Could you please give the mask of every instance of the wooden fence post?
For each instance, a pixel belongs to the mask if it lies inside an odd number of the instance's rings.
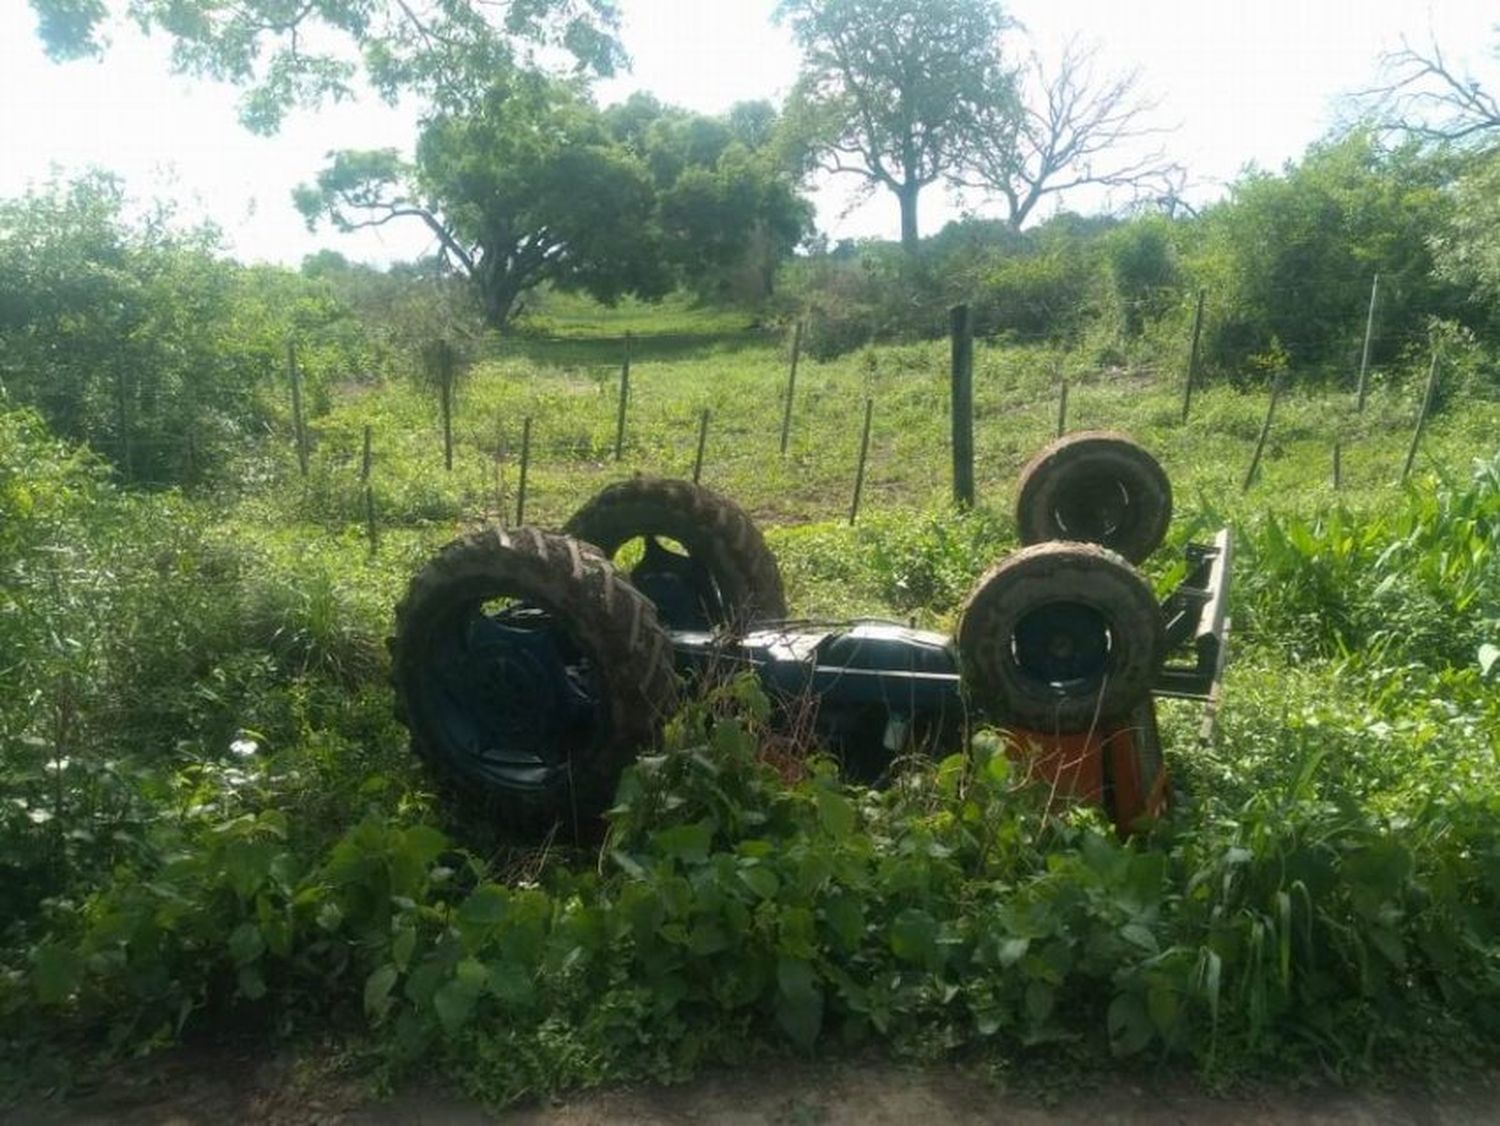
[[[849,521],[851,527],[855,523],[861,499],[871,428],[873,405],[873,398],[866,399],[862,436],[856,478],[851,505]]]
[[[966,304],[951,308],[951,377],[953,486],[955,503],[962,508],[972,507],[975,498],[974,477],[973,410],[973,342],[970,309]]]
[[[291,391],[296,447],[301,476],[305,478],[309,472],[309,455],[302,396],[301,376],[296,357],[295,344],[289,340],[287,344],[287,361]]]
[[[1061,379],[1060,395],[1057,422],[1057,437],[1062,438],[1066,432],[1069,386],[1066,376]]]
[[[1340,490],[1342,482],[1341,441],[1335,437],[1333,444],[1333,487],[1335,491]]]
[[[370,477],[372,458],[372,427],[369,423],[364,425],[363,432],[363,440],[360,479],[362,483],[368,483]]]
[[[709,408],[703,408],[701,414],[697,445],[692,477],[693,483],[697,485],[700,481],[710,417],[710,412]]]
[[[1440,352],[1434,344],[1430,370],[1418,417],[1402,471],[1401,480],[1406,481],[1413,466],[1425,424],[1431,408],[1437,386],[1440,363]]]
[[[1202,323],[1206,294],[1206,290],[1199,290],[1193,323],[1190,353],[1184,388],[1181,422],[1185,424],[1189,417],[1191,398],[1197,370]]]
[[[1365,406],[1367,391],[1367,377],[1379,286],[1379,272],[1374,275],[1367,315],[1367,322],[1364,336],[1357,390],[1357,412],[1362,412]]]
[[[618,461],[622,460],[630,381],[631,351],[632,336],[628,331],[625,336],[624,357],[621,372],[617,426],[614,455],[614,460]]]
[[[803,331],[803,322],[799,319],[795,325],[790,368],[786,392],[780,440],[780,455],[785,458],[788,447],[793,404]]]
[[[1242,483],[1242,492],[1248,492],[1258,470],[1264,448],[1272,423],[1276,407],[1282,390],[1284,373],[1278,372],[1273,382],[1268,409],[1259,434],[1252,459]]]

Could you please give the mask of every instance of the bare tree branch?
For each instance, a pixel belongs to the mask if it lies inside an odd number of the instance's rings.
[[[1043,198],[1085,185],[1130,189],[1138,195],[1163,194],[1181,170],[1160,148],[1133,156],[1131,142],[1168,132],[1146,121],[1159,104],[1138,95],[1139,72],[1100,77],[1094,72],[1095,46],[1081,46],[1076,38],[1068,40],[1054,71],[1033,53],[1021,104],[992,108],[985,116],[983,128],[954,181],[958,186],[978,189],[1005,204],[1005,222],[1013,229],[1020,229]]]
[[[1380,66],[1386,81],[1354,95],[1370,107],[1374,117],[1384,127],[1421,140],[1462,144],[1482,143],[1500,135],[1500,102],[1466,71],[1460,72],[1451,65],[1434,38],[1423,51],[1416,49],[1403,37],[1401,49],[1383,55]]]

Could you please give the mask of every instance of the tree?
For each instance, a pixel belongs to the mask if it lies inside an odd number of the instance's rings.
[[[1376,348],[1388,353],[1425,335],[1425,320],[1431,316],[1452,317],[1462,313],[1460,294],[1433,273],[1433,239],[1447,229],[1453,206],[1451,195],[1452,160],[1411,143],[1387,152],[1367,130],[1312,145],[1299,164],[1288,164],[1280,176],[1253,170],[1232,186],[1229,199],[1206,209],[1184,258],[1194,285],[1209,290],[1217,308],[1207,335],[1212,358],[1233,365],[1279,341],[1299,366],[1328,362],[1343,366],[1355,353],[1367,311],[1372,274],[1380,273],[1382,299]]]
[[[1011,100],[1011,80],[1000,62],[999,39],[1008,22],[994,0],[780,0],[775,18],[789,24],[804,54],[802,72],[787,106],[791,129],[814,167],[860,178],[867,192],[882,188],[896,195],[900,208],[902,246],[914,254],[919,240],[918,202],[921,191],[956,170],[982,109]]]
[[[414,162],[402,161],[394,150],[336,152],[314,185],[298,188],[294,199],[311,226],[323,218],[345,232],[400,220],[421,220],[432,232],[440,258],[474,284],[491,327],[504,328],[523,293],[542,282],[612,301],[627,293],[652,299],[681,283],[697,284],[756,255],[762,278],[794,247],[807,223],[807,210],[789,179],[735,138],[728,122],[665,107],[646,96],[601,113],[576,85],[533,74],[496,85],[473,109],[436,114],[422,129]]]
[[[1126,189],[1159,197],[1170,194],[1177,167],[1158,150],[1142,154],[1131,152],[1131,144],[1160,131],[1144,123],[1154,104],[1139,97],[1139,72],[1100,77],[1094,67],[1096,50],[1071,39],[1053,70],[1034,52],[1020,99],[991,102],[981,106],[980,120],[955,182],[982,190],[1004,203],[1006,223],[1019,231],[1043,199],[1087,184]]]
[[[1500,101],[1469,73],[1454,69],[1434,39],[1425,50],[1417,50],[1404,39],[1401,48],[1381,58],[1385,81],[1360,95],[1383,125],[1420,140],[1483,147],[1500,138]],[[1493,50],[1500,58],[1500,49]]]
[[[244,449],[244,437],[270,422],[266,385],[284,372],[286,341],[295,338],[311,379],[306,389],[315,400],[324,377],[364,370],[368,356],[362,331],[326,285],[274,266],[243,267],[220,256],[213,229],[177,231],[162,208],[143,222],[127,218],[130,206],[117,180],[97,173],[0,202],[0,382],[14,402],[34,408],[58,436],[86,442],[112,460],[124,481],[150,484],[191,484],[214,472]]]
[[[771,294],[776,271],[811,228],[812,212],[775,145],[778,117],[775,107],[764,101],[737,103],[722,117],[703,115],[664,105],[650,95],[638,94],[604,112],[613,134],[651,169],[659,194],[659,216],[667,257],[682,282],[706,297],[759,300]]]
[[[612,301],[628,291],[654,297],[670,289],[654,220],[654,189],[648,170],[610,137],[597,110],[573,85],[535,76],[494,87],[473,111],[438,114],[422,128],[413,164],[402,161],[394,150],[336,152],[314,186],[300,186],[293,197],[311,227],[322,217],[342,231],[381,226],[397,219],[418,219],[432,231],[440,257],[474,283],[492,328],[505,326],[521,293],[543,281]]]
[[[1456,183],[1453,195],[1453,218],[1449,228],[1433,239],[1439,275],[1471,291],[1474,300],[1486,307],[1492,320],[1500,309],[1500,151],[1494,151],[1477,160]]]
[[[30,0],[44,45],[55,61],[101,55],[107,47],[107,23],[126,16],[148,33],[161,32],[171,40],[173,67],[180,72],[248,87],[241,109],[242,121],[255,132],[274,132],[290,108],[352,97],[360,73],[388,101],[409,89],[448,110],[473,98],[476,82],[487,83],[516,66],[534,65],[540,51],[571,56],[579,68],[608,76],[626,60],[615,34],[619,22],[614,0],[237,0]]]

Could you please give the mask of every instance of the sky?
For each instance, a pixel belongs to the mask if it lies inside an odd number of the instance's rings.
[[[332,148],[411,147],[416,107],[387,107],[374,98],[292,115],[274,137],[256,137],[237,124],[235,90],[170,74],[166,44],[120,27],[104,60],[53,64],[43,56],[25,0],[0,0],[0,197],[94,165],[118,172],[134,197],[176,199],[183,219],[211,218],[223,230],[229,250],[241,259],[294,263],[321,247],[377,263],[410,258],[430,250],[430,237],[418,222],[354,235],[308,230],[291,205],[291,188],[314,177]],[[1375,81],[1377,56],[1407,38],[1420,45],[1435,39],[1454,60],[1500,86],[1491,46],[1500,42],[1500,8],[1482,0],[1013,0],[1006,9],[1025,30],[1011,49],[1054,57],[1071,35],[1098,45],[1097,65],[1104,71],[1139,70],[1141,88],[1159,103],[1151,118],[1165,131],[1151,142],[1187,168],[1197,201],[1213,199],[1249,163],[1276,169],[1326,132],[1348,109],[1342,97]],[[642,88],[669,102],[704,112],[722,111],[738,100],[784,97],[796,77],[798,54],[785,31],[770,21],[774,0],[619,0],[632,71],[597,85],[597,98],[606,105]],[[819,228],[832,237],[896,237],[899,227],[895,199],[882,194],[851,208],[848,177],[816,188]],[[963,209],[985,214],[983,199],[947,200],[935,192],[923,195],[923,232],[932,233]],[[1076,210],[1094,210],[1112,201],[1084,195],[1066,201]]]

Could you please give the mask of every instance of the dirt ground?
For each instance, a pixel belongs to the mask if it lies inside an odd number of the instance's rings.
[[[649,1126],[875,1126],[1004,1123],[1010,1126],[1182,1124],[1221,1123],[1231,1126],[1459,1126],[1500,1123],[1500,1073],[1475,1078],[1438,1092],[1404,1086],[1392,1091],[1324,1089],[1299,1091],[1260,1088],[1220,1098],[1181,1078],[1102,1081],[1091,1089],[1009,1092],[979,1078],[946,1068],[911,1069],[878,1061],[803,1064],[760,1061],[738,1072],[718,1073],[679,1087],[634,1087],[587,1093],[542,1106],[523,1107],[492,1116],[467,1100],[416,1086],[382,1101],[353,1084],[310,1075],[291,1062],[231,1054],[154,1064],[148,1078],[122,1077],[89,1096],[59,1102],[39,1101],[0,1114],[0,1122],[28,1126],[223,1126],[260,1122],[276,1126],[587,1126],[627,1123]]]

